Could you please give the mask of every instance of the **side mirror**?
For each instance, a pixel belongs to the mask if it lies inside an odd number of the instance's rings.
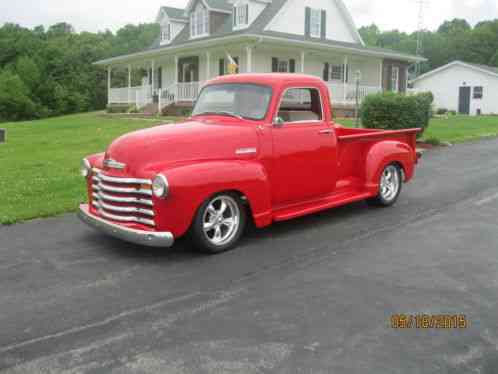
[[[279,116],[275,117],[275,118],[273,122],[273,126],[277,127],[281,127],[283,126],[285,122],[284,119]]]

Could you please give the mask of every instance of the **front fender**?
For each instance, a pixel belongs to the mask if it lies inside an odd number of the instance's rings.
[[[365,172],[366,174],[365,178],[367,190],[373,194],[378,194],[380,177],[383,170],[386,166],[392,163],[399,163],[403,169],[405,180],[405,182],[409,181],[413,176],[414,172],[415,158],[416,157],[415,153],[411,147],[405,143],[392,140],[394,141],[385,141],[375,144],[367,151]]]
[[[184,235],[189,228],[199,206],[212,195],[224,191],[237,191],[247,197],[256,225],[262,227],[271,224],[271,200],[270,187],[266,171],[259,162],[238,160],[231,161],[216,161],[202,162],[179,166],[161,171],[167,177],[170,187],[170,193],[166,199],[155,199],[157,230],[162,231],[170,231],[177,237]]]

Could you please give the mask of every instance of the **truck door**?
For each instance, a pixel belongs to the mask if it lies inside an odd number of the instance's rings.
[[[337,141],[334,129],[325,118],[324,107],[329,102],[323,99],[317,86],[308,88],[289,88],[284,91],[280,104],[276,112],[272,129],[274,154],[272,172],[272,196],[274,206],[284,205],[330,194],[335,188],[337,176]]]

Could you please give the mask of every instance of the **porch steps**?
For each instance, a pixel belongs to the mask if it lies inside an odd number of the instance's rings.
[[[140,112],[144,114],[145,115],[151,115],[149,116],[157,115],[158,113],[158,104],[154,103],[150,103],[140,109]]]
[[[190,115],[193,106],[192,102],[188,102],[187,101],[183,102],[179,102],[171,104],[163,108],[162,113],[162,115],[169,116],[183,116]]]

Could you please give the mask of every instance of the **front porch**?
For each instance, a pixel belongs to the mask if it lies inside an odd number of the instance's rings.
[[[249,73],[292,72],[308,74],[328,79],[327,83],[334,106],[353,107],[358,99],[360,103],[367,95],[383,91],[384,76],[383,59],[365,56],[332,54],[319,51],[302,51],[297,53],[288,49],[258,45],[241,47],[232,46],[224,49],[212,49],[198,53],[159,56],[148,61],[133,62],[125,66],[108,66],[108,104],[134,106],[139,110],[153,107],[159,112],[172,105],[192,105],[206,81],[218,76],[227,74],[228,54],[238,63],[238,73]],[[113,71],[127,72],[127,85],[123,87],[111,87]],[[141,84],[133,85],[132,75],[141,74],[139,80]]]

